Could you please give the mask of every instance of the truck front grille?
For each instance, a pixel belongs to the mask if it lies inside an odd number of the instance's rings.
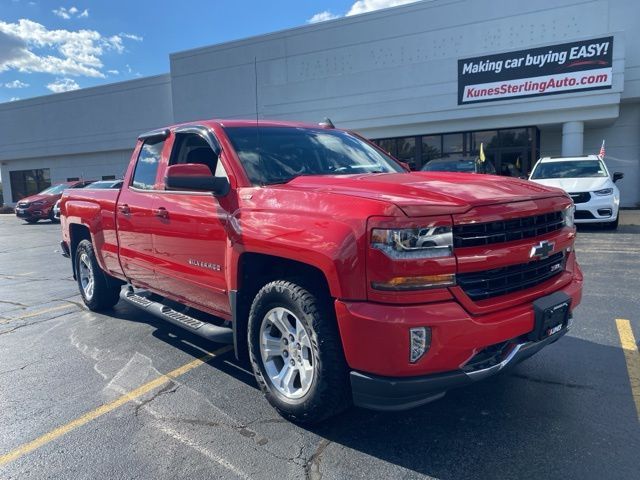
[[[477,301],[518,291],[538,285],[561,273],[564,269],[564,255],[562,251],[552,255],[546,259],[484,271],[458,274],[457,283],[472,300]]]
[[[564,225],[561,211],[550,213],[501,221],[474,224],[454,225],[453,229],[454,247],[458,248],[480,246],[518,240],[535,237],[561,229]]]

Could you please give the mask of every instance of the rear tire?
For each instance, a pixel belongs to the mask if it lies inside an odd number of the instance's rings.
[[[118,303],[121,286],[119,281],[108,276],[98,265],[92,243],[88,240],[82,240],[78,245],[75,254],[75,269],[77,281],[81,295],[86,306],[93,311],[98,311],[110,308]]]
[[[271,405],[284,417],[291,421],[301,423],[315,423],[337,414],[352,405],[348,371],[334,313],[330,300],[290,281],[278,280],[269,283],[260,289],[251,306],[248,329],[249,356],[256,380]]]

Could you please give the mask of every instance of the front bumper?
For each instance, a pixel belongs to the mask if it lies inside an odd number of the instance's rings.
[[[584,203],[579,203],[575,204],[575,224],[582,224],[610,222],[614,222],[618,215],[619,205],[619,198],[614,194],[606,196],[598,196],[592,193],[590,200]]]
[[[552,336],[536,342],[514,342],[510,344],[502,357],[492,365],[487,367],[474,369],[464,369],[438,374],[407,378],[393,378],[372,375],[353,371],[350,375],[354,404],[361,407],[377,410],[402,410],[416,407],[440,398],[450,389],[465,386],[494,375],[513,366],[536,353],[544,347],[556,341],[564,335],[569,329],[565,328]]]
[[[27,219],[44,219],[48,218],[51,207],[35,208],[30,207],[25,209],[20,208],[16,207],[15,211],[18,218]]]
[[[336,300],[335,305],[339,329],[347,363],[352,371],[351,377],[354,401],[358,405],[381,409],[409,408],[442,396],[447,389],[466,384],[493,374],[531,355],[564,334],[566,329],[538,342],[530,342],[528,337],[536,326],[534,304],[544,297],[562,293],[569,299],[571,312],[581,302],[583,276],[572,252],[562,274],[538,286],[493,299],[481,301],[482,305],[458,299],[417,305],[395,305],[366,302],[349,302]],[[431,327],[431,344],[426,354],[415,363],[409,362],[409,328],[424,326]],[[476,371],[470,370],[479,357],[495,348],[499,348],[498,353],[506,356],[489,369]]]

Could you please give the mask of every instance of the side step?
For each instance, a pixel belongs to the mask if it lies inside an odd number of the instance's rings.
[[[126,287],[121,290],[120,297],[121,299],[158,317],[213,342],[225,344],[233,344],[233,332],[231,328],[222,327],[205,322],[199,320],[183,313],[177,311],[161,303],[153,301],[141,295],[136,294],[131,287]]]

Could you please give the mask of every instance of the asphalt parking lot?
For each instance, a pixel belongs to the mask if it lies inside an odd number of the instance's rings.
[[[262,397],[251,375],[224,346],[208,343],[122,303],[106,314],[96,314],[83,309],[68,261],[57,252],[61,227],[45,222],[27,226],[12,216],[0,215],[0,479],[85,478],[138,479],[199,478],[439,478],[443,479],[528,478],[638,478],[640,443],[640,397],[639,358],[631,333],[640,340],[640,227],[624,225],[616,233],[595,229],[580,230],[576,249],[586,277],[583,304],[577,309],[574,327],[563,339],[501,376],[447,394],[444,399],[408,412],[386,414],[354,409],[322,425],[306,429],[281,420]]]

